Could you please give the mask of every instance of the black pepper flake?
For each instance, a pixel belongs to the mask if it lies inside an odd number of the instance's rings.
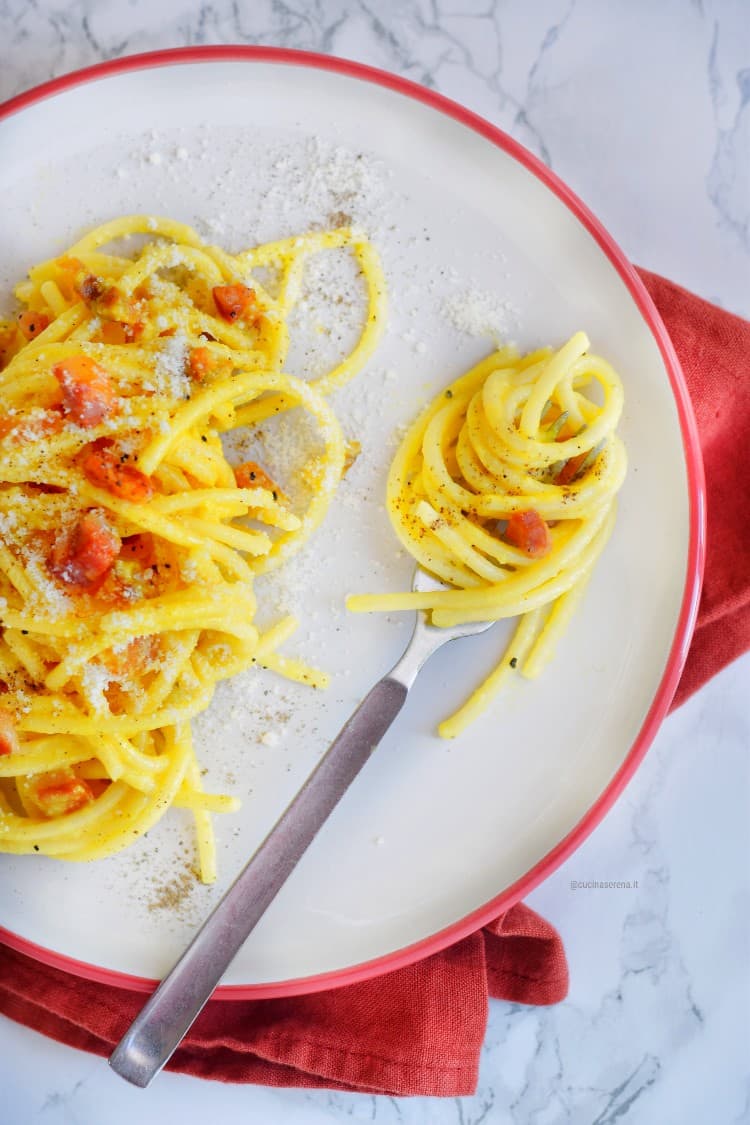
[[[27,636],[29,631],[24,629],[21,630],[22,635]]]
[[[39,852],[40,849],[38,845],[34,844],[33,847],[33,848],[35,852]]]
[[[449,389],[445,391],[445,397],[449,399],[452,399],[453,395],[453,391]]]
[[[206,435],[201,435],[201,440],[203,443],[207,443],[208,440]]]
[[[512,657],[510,661],[510,667],[514,669],[517,667],[518,662],[516,657]]]

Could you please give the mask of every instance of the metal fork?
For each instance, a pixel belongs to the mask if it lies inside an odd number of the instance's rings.
[[[410,689],[427,659],[446,642],[485,631],[493,622],[477,622],[445,629],[430,625],[424,612],[419,612],[410,642],[400,660],[370,691],[340,731],[322,759],[195,936],[188,948],[139,1013],[109,1059],[110,1067],[135,1086],[146,1087],[171,1056],[210,997],[233,958],[287,880],[311,842],[400,712]],[[442,589],[444,585],[418,567],[412,585],[415,591]]]

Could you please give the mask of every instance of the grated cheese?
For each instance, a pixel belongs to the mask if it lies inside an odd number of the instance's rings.
[[[90,661],[85,667],[81,675],[81,685],[87,700],[92,709],[99,714],[105,714],[109,712],[109,705],[105,694],[112,681],[109,671],[102,665]]]
[[[510,327],[515,320],[516,312],[511,304],[494,293],[474,288],[447,297],[443,303],[443,314],[457,331],[473,336],[489,336],[498,345],[507,340]]]
[[[190,382],[186,372],[186,366],[189,347],[187,338],[182,331],[178,331],[173,336],[165,337],[159,350],[155,355],[152,380],[144,384],[144,389],[178,400],[188,397],[190,389]]]

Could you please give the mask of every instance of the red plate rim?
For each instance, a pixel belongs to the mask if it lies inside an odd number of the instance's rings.
[[[682,672],[696,620],[705,560],[705,479],[696,424],[686,385],[674,348],[658,312],[635,269],[601,223],[569,187],[532,154],[503,131],[455,101],[401,77],[367,65],[318,53],[262,46],[218,45],[159,50],[107,61],[62,76],[25,91],[0,105],[0,120],[76,86],[121,73],[164,66],[206,62],[264,62],[313,68],[340,74],[386,88],[420,102],[466,126],[506,152],[544,183],[565,205],[592,236],[618,272],[657,343],[667,371],[678,412],[686,461],[690,508],[690,530],[685,585],[676,631],[662,678],[642,726],[628,754],[606,788],[570,832],[521,878],[475,911],[429,937],[378,958],[342,969],[297,979],[250,985],[221,985],[213,997],[224,1000],[258,999],[304,994],[355,983],[407,965],[438,952],[480,928],[526,896],[578,848],[608,812],[637,769],[666,714]],[[39,946],[0,926],[0,939],[8,946],[40,962],[93,981],[131,991],[151,992],[158,982],[80,961]]]

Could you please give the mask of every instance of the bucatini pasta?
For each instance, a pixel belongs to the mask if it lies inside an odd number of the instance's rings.
[[[193,810],[203,881],[215,878],[215,851],[210,813],[236,808],[233,797],[203,792],[189,721],[209,704],[217,681],[257,663],[314,686],[325,686],[326,675],[276,651],[298,625],[288,616],[262,634],[255,625],[254,576],[282,564],[315,531],[331,501],[345,465],[345,441],[325,395],[355,375],[372,353],[384,322],[385,289],[377,255],[369,241],[348,229],[314,232],[233,255],[203,242],[191,228],[167,219],[133,216],[114,220],[90,232],[64,254],[34,267],[15,291],[25,311],[0,327],[0,624],[0,850],[86,861],[115,853],[149,829],[172,804]],[[367,306],[361,338],[349,356],[322,377],[308,383],[284,374],[289,314],[300,294],[304,264],[311,254],[339,247],[352,253],[366,282]],[[253,461],[232,468],[222,446],[221,434],[297,406],[313,415],[326,449],[309,467],[316,483],[308,510],[293,514],[278,486]],[[106,248],[135,236],[144,244],[132,256]],[[278,275],[274,295],[259,282],[261,267]]]
[[[493,353],[443,391],[414,423],[401,444],[391,468],[387,488],[388,511],[397,536],[421,566],[454,588],[443,591],[350,596],[347,605],[357,611],[427,610],[434,625],[447,626],[473,621],[521,618],[499,665],[456,713],[439,723],[439,734],[453,738],[484,710],[505,679],[516,671],[534,678],[553,654],[556,643],[579,602],[595,562],[607,541],[615,520],[617,494],[626,473],[625,447],[615,432],[623,406],[623,388],[618,376],[608,361],[589,353],[588,337],[579,331],[557,351],[545,348],[522,357],[510,346]]]

